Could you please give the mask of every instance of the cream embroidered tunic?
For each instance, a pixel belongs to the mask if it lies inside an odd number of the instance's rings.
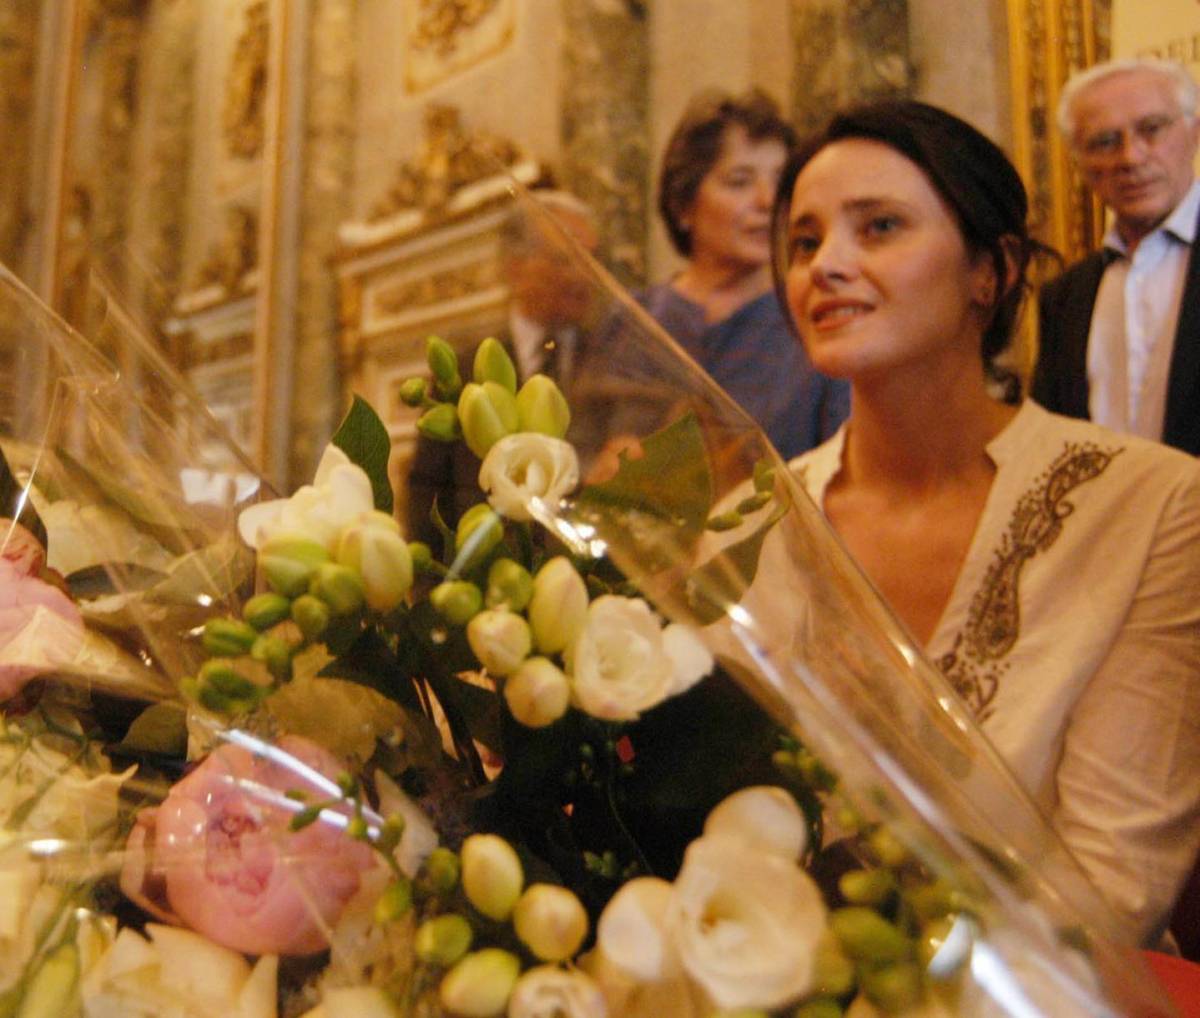
[[[1156,940],[1200,843],[1200,462],[1164,446],[1049,413],[1029,401],[987,449],[998,470],[955,588],[926,650],[968,704],[985,731],[1136,938]],[[846,427],[830,440],[790,464],[818,506],[841,465]]]

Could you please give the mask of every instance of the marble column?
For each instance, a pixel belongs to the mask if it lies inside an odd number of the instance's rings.
[[[646,281],[647,201],[650,156],[647,148],[650,62],[647,4],[635,0],[601,4],[593,0],[563,0],[564,37],[562,89],[562,184],[592,206],[601,225],[605,249],[602,256],[625,285],[638,285]]]
[[[338,294],[329,261],[337,246],[337,225],[353,215],[355,66],[354,3],[350,0],[310,0],[308,71],[304,139],[304,178],[302,187],[299,280],[295,324],[294,373],[296,380],[290,411],[290,441],[287,468],[292,487],[311,479],[317,462],[344,409],[337,364]]]

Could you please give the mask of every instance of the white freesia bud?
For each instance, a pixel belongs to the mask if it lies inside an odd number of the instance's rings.
[[[461,1018],[497,1018],[504,1012],[520,971],[520,960],[511,953],[498,948],[488,948],[466,955],[443,978],[439,988],[439,1000],[444,1009]]]
[[[604,995],[594,980],[579,969],[563,969],[549,964],[528,969],[517,981],[508,1005],[508,1018],[606,1018],[608,1012]]]
[[[532,628],[535,645],[541,654],[551,654],[561,652],[572,643],[583,628],[588,612],[588,596],[586,586],[581,576],[568,559],[558,555],[543,565],[534,578],[534,591],[528,610],[529,621]]]
[[[528,507],[532,499],[538,499],[552,506],[577,486],[579,478],[578,458],[572,445],[561,439],[532,432],[522,432],[501,438],[489,450],[479,471],[478,484],[488,495],[489,502],[499,514],[516,521],[527,521],[534,518]]]
[[[566,675],[546,657],[532,657],[524,661],[507,680],[504,686],[504,696],[510,711],[515,719],[522,724],[532,728],[544,727],[558,720],[566,712],[570,698],[570,685]]]
[[[523,869],[515,851],[507,841],[497,835],[477,834],[466,838],[461,849],[461,884],[466,897],[479,912],[498,921],[507,920],[520,895],[524,881]]]
[[[304,486],[289,498],[262,502],[248,508],[239,515],[238,530],[244,541],[256,549],[277,533],[301,534],[323,545],[331,555],[335,552],[339,536],[346,525],[374,508],[374,498],[370,480],[365,471],[351,462],[343,451],[331,444],[326,449],[319,464],[313,484]]]
[[[775,1009],[796,1000],[810,989],[817,946],[826,926],[826,909],[815,883],[796,863],[760,849],[743,838],[726,835],[704,836],[690,843],[669,902],[667,922],[685,969],[719,1007],[729,1009],[748,1007]]]
[[[518,937],[539,960],[550,962],[565,961],[577,952],[587,934],[588,922],[586,910],[576,895],[566,887],[540,883],[531,885],[518,900],[513,913],[513,925]]]
[[[366,602],[374,611],[388,612],[401,603],[412,585],[413,569],[411,554],[407,543],[400,534],[398,525],[389,526],[380,519],[393,521],[384,514],[374,512],[343,530],[337,552],[338,562],[359,573],[362,578]]]
[[[467,625],[467,639],[474,654],[488,672],[496,676],[507,676],[526,660],[532,648],[532,636],[529,625],[522,616],[506,610],[485,610],[474,616]]]
[[[695,683],[712,668],[712,656],[686,627],[673,625],[662,628],[658,617],[643,599],[607,595],[597,598],[588,608],[585,624],[577,640],[566,648],[564,657],[572,679],[573,703],[588,714],[605,720],[630,720]]]
[[[793,862],[798,860],[806,848],[808,832],[804,816],[793,796],[779,786],[754,786],[741,789],[722,800],[710,813],[704,824],[704,835],[729,834],[742,837],[763,851],[771,852]]]
[[[623,884],[604,909],[597,926],[597,946],[606,963],[616,968],[622,974],[641,982],[658,982],[674,976],[679,970],[678,958],[666,928],[668,907],[672,894],[672,885],[658,877],[640,877]]]

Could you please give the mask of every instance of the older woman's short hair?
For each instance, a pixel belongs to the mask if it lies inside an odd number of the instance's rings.
[[[1076,127],[1074,109],[1077,98],[1092,85],[1117,75],[1138,71],[1146,71],[1158,74],[1168,79],[1174,90],[1181,114],[1189,118],[1196,116],[1200,90],[1188,70],[1176,62],[1150,58],[1131,58],[1104,62],[1087,69],[1071,77],[1066,84],[1060,96],[1056,116],[1058,127],[1065,137],[1070,139],[1074,137]]]
[[[752,141],[776,140],[782,143],[790,154],[796,144],[796,133],[783,118],[775,101],[762,90],[756,88],[737,96],[722,91],[705,91],[694,96],[674,129],[663,156],[658,189],[658,207],[674,247],[685,257],[692,253],[691,236],[683,221],[694,202],[702,181],[719,159],[726,130],[733,125],[740,125]]]

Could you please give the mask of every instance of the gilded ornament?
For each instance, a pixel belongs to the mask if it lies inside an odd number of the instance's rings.
[[[244,28],[235,45],[227,80],[222,119],[223,136],[231,155],[243,158],[254,158],[260,153],[264,135],[264,114],[267,79],[269,28],[266,0],[257,0],[246,8]]]

